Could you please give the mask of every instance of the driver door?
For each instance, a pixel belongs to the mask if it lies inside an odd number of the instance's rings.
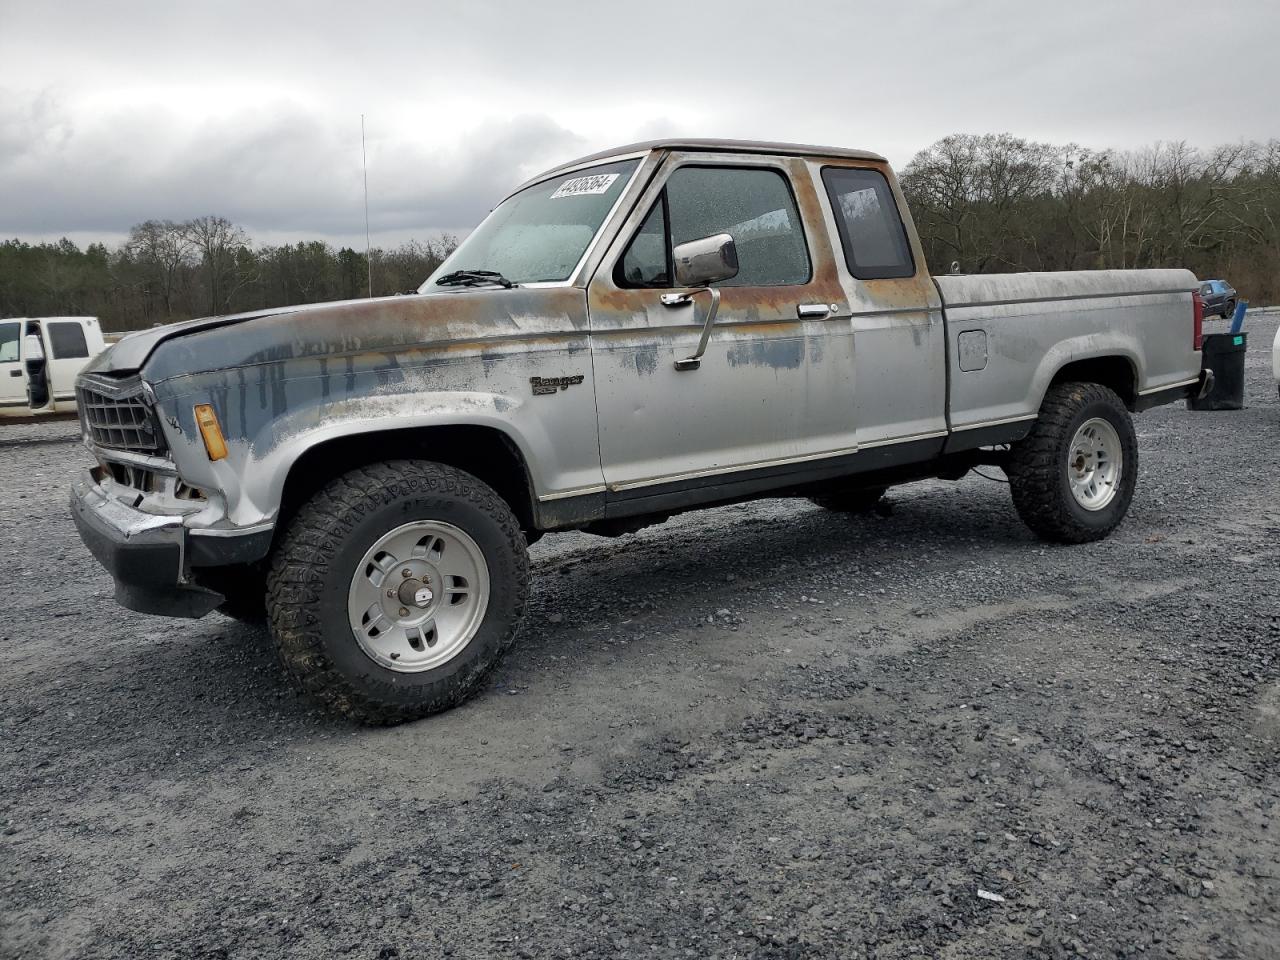
[[[26,385],[21,355],[22,336],[24,324],[22,320],[15,319],[0,321],[0,416],[6,414],[25,413],[27,408]]]
[[[854,451],[852,335],[847,302],[821,222],[816,191],[803,162],[790,158],[672,152],[622,228],[589,286],[588,294],[602,461],[610,516],[661,508],[673,498],[687,502],[708,501],[767,488],[803,475],[815,461]],[[680,304],[664,305],[663,295],[688,291],[672,285],[672,247],[723,232],[733,236],[740,264],[737,276],[716,284],[722,298],[704,355],[696,369],[677,369],[676,363],[696,352],[709,304],[706,294]]]

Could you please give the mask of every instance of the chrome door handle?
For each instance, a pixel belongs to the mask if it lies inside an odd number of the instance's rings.
[[[828,317],[833,311],[833,305],[820,304],[799,304],[797,307],[797,314],[799,318],[813,318],[818,319]]]

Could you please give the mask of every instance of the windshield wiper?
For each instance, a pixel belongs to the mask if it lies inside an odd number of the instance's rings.
[[[486,270],[459,270],[447,274],[435,281],[436,285],[456,285],[473,286],[485,283],[491,283],[510,289],[517,285],[504,277],[499,272]]]

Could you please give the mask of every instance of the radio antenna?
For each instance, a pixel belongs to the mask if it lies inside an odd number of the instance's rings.
[[[367,154],[365,134],[365,116],[361,113],[362,158],[363,168],[364,200],[364,208],[366,231],[366,253],[368,297],[372,299],[372,270],[371,247],[369,220],[367,169]]]

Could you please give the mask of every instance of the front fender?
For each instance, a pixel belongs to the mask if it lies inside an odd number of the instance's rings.
[[[566,364],[527,357],[524,361],[491,363],[486,373],[478,364],[443,364],[441,369],[387,379],[365,394],[359,382],[339,391],[328,379],[283,380],[260,392],[256,384],[237,383],[244,370],[190,377],[181,393],[161,397],[170,445],[181,476],[191,485],[215,492],[226,503],[226,523],[237,528],[275,521],[290,470],[307,451],[335,439],[369,433],[439,426],[478,426],[500,430],[516,447],[527,464],[535,498],[602,486],[594,397],[588,363],[582,381],[548,395],[534,395],[527,371],[571,373]],[[195,403],[213,403],[227,437],[228,456],[212,463],[204,452],[192,411]],[[478,380],[491,389],[459,389]],[[390,448],[387,459],[402,455]]]
[[[300,413],[287,415],[274,425],[272,443],[255,453],[242,496],[260,512],[274,516],[281,501],[286,480],[297,461],[309,451],[332,440],[364,434],[445,426],[474,426],[496,429],[515,445],[527,465],[535,496],[548,491],[547,469],[555,470],[551,455],[554,442],[544,418],[528,409],[529,403],[498,394],[475,391],[444,391],[431,393],[350,398],[326,405],[321,420]],[[588,481],[599,478],[598,459]],[[404,454],[389,448],[387,460]]]

